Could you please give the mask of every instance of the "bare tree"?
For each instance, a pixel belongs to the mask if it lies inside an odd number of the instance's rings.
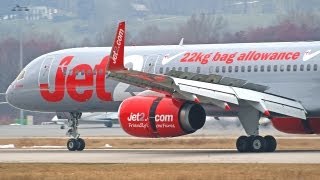
[[[188,43],[218,43],[220,39],[220,33],[221,35],[223,29],[227,26],[227,22],[224,20],[222,16],[212,15],[208,15],[201,13],[203,14],[197,15],[193,15],[188,19],[186,23],[181,25],[178,29],[178,30],[181,34],[181,36],[185,38],[185,42]]]

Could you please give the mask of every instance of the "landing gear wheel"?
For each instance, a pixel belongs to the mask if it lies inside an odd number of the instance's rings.
[[[265,152],[273,152],[275,151],[277,146],[277,142],[275,138],[272,136],[268,135],[264,137],[264,138],[266,142],[266,147]]]
[[[69,139],[67,143],[67,147],[69,151],[74,151],[78,149],[79,145],[78,141],[77,140],[72,138],[73,139]]]
[[[264,152],[266,148],[266,141],[263,137],[259,136],[251,136],[248,138],[249,144],[249,150],[252,152]]]
[[[79,138],[77,139],[78,145],[77,151],[82,151],[85,147],[85,141],[81,138]]]
[[[60,129],[65,129],[65,127],[66,126],[62,125],[61,124]]]
[[[249,150],[249,146],[247,145],[249,145],[248,141],[248,137],[246,136],[241,136],[237,139],[236,146],[238,151],[241,152],[248,152]]]

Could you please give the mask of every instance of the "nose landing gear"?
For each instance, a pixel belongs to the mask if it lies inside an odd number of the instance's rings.
[[[82,138],[78,138],[76,139],[72,138],[70,139],[69,139],[67,143],[67,147],[69,151],[82,151],[85,147],[85,142]]]
[[[66,118],[64,119],[68,119],[68,125],[69,129],[66,134],[67,135],[73,137],[67,141],[67,147],[69,151],[80,151],[84,150],[85,146],[85,142],[81,137],[80,139],[80,135],[78,132],[78,128],[79,122],[78,122],[81,117],[82,113],[80,112],[72,112],[68,113],[59,113],[59,116],[62,116]],[[57,114],[58,116],[58,113]]]

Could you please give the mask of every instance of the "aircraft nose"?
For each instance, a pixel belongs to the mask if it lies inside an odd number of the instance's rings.
[[[12,86],[13,85],[10,85],[7,90],[5,95],[6,99],[6,100],[9,104],[14,105],[14,100],[13,102],[14,96],[14,92]]]

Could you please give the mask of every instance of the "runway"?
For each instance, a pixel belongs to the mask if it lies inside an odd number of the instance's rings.
[[[215,149],[99,149],[101,150],[94,149],[90,149],[80,152],[70,152],[66,150],[36,149],[29,150],[19,149],[8,149],[4,150],[0,150],[0,162],[3,163],[299,163],[305,164],[312,163],[320,163],[320,151],[278,151],[274,153],[239,153],[235,150]]]

